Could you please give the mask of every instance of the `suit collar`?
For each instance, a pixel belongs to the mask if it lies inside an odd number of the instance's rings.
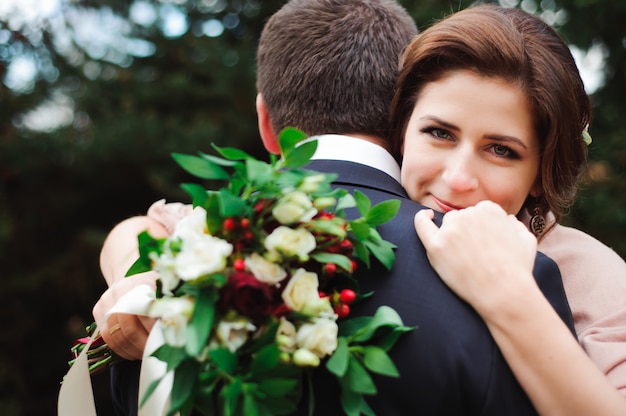
[[[321,172],[338,174],[338,178],[333,182],[338,185],[343,186],[357,186],[393,194],[397,197],[407,199],[408,197],[406,193],[398,181],[384,172],[378,169],[358,163],[339,160],[312,160],[307,166],[307,168]]]

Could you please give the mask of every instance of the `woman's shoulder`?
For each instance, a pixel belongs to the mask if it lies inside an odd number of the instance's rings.
[[[585,232],[575,228],[557,224],[553,228],[538,244],[538,249],[554,259],[558,262],[554,255],[571,262],[596,265],[608,262],[607,266],[616,266],[623,269],[626,273],[626,264],[617,252],[610,247],[593,236]]]
[[[556,262],[560,269],[566,294],[574,317],[576,329],[579,334],[590,327],[598,325],[608,317],[626,313],[623,300],[626,296],[626,262],[610,247],[589,234],[577,229],[561,225],[557,225],[539,242],[538,249],[550,257]]]

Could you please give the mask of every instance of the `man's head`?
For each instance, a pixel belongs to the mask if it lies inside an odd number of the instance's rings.
[[[264,105],[271,120],[266,120],[266,127],[276,133],[288,126],[296,127],[311,135],[330,133],[343,134],[356,134],[379,137],[387,137],[389,109],[399,68],[399,57],[405,47],[418,32],[414,21],[395,0],[291,0],[268,20],[261,35],[257,56],[257,88],[261,98],[257,100],[257,105]],[[260,117],[259,124],[263,134],[263,121]]]

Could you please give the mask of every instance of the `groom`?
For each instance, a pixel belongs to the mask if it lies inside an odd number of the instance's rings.
[[[269,19],[261,36],[258,49],[257,100],[259,130],[267,150],[277,152],[277,132],[288,126],[294,126],[318,138],[318,150],[308,168],[340,174],[336,184],[351,191],[358,189],[369,197],[373,204],[392,198],[401,200],[400,212],[392,221],[378,228],[383,238],[397,245],[395,266],[390,273],[381,267],[358,272],[357,276],[364,292],[374,290],[376,295],[356,306],[350,316],[371,315],[381,305],[389,305],[399,313],[406,325],[417,326],[417,330],[403,335],[390,354],[401,374],[399,379],[383,377],[375,380],[379,394],[366,399],[377,415],[526,415],[537,414],[506,364],[483,322],[473,310],[450,291],[431,268],[424,249],[413,228],[413,215],[423,207],[410,201],[399,183],[399,167],[387,149],[388,110],[398,69],[398,56],[418,30],[406,11],[393,0],[291,0]],[[159,225],[143,216],[121,223],[108,237],[101,257],[104,275],[111,286],[93,310],[97,319],[126,287],[121,281],[132,240],[135,245],[137,232],[146,228],[159,229]],[[571,319],[556,265],[542,254],[537,256],[535,276],[542,290],[571,327]],[[141,351],[146,329],[137,322],[120,320],[113,331],[104,331],[114,349],[119,348],[136,358],[131,352]],[[321,374],[315,379],[316,415],[341,415],[337,383]],[[137,402],[137,391],[119,386],[129,380],[113,372],[114,396],[118,404]],[[306,402],[300,412],[306,414]]]

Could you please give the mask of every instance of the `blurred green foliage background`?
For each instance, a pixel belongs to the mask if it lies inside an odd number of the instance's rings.
[[[55,413],[59,382],[66,372],[70,346],[92,320],[91,308],[106,287],[98,266],[99,251],[107,232],[120,220],[142,213],[157,199],[189,201],[177,185],[189,178],[171,161],[170,152],[194,153],[199,150],[208,151],[210,143],[243,148],[261,158],[265,154],[257,134],[254,101],[255,48],[264,20],[283,4],[283,0],[53,0],[3,1],[0,7],[0,225],[0,320],[0,415],[50,415]],[[626,32],[626,0],[501,0],[503,4],[536,12],[554,25],[575,50],[582,70],[594,75],[586,81],[595,106],[589,171],[577,204],[565,221],[594,235],[625,257],[626,196],[624,174],[626,163]],[[422,28],[449,12],[469,6],[472,2],[457,0],[400,0]],[[100,415],[111,415],[106,374],[93,378]]]

